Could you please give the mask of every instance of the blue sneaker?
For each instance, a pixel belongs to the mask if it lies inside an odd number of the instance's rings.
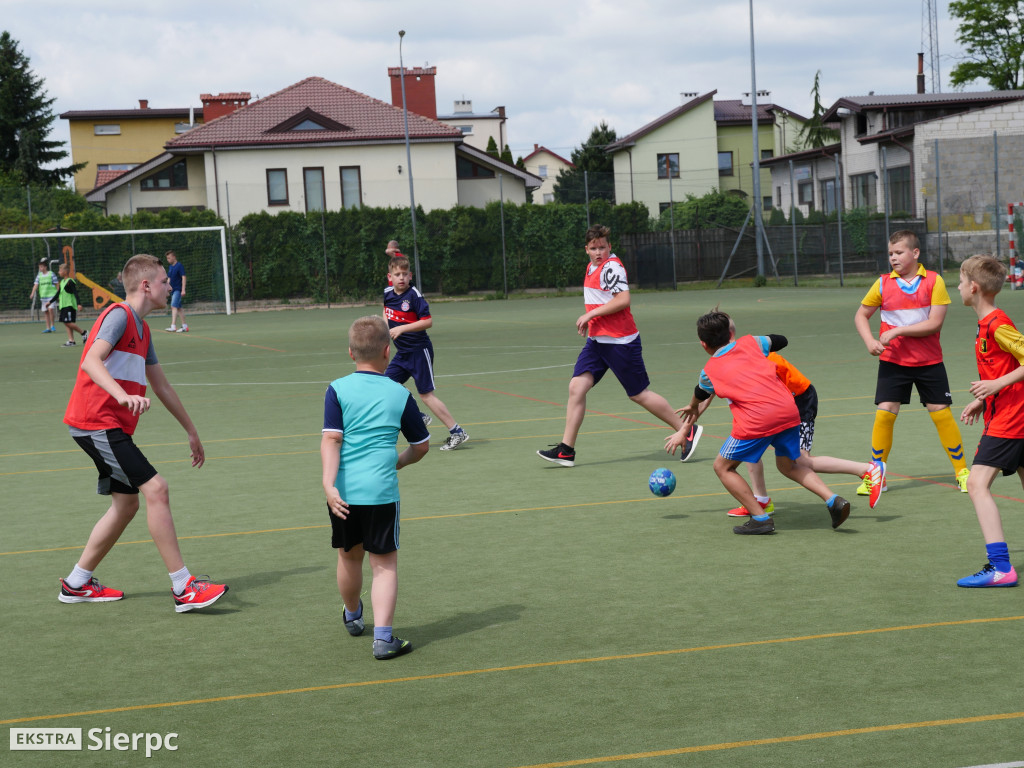
[[[973,575],[958,579],[957,586],[973,588],[980,587],[1015,587],[1018,583],[1016,571],[1012,566],[1009,572],[1002,572],[998,570],[989,562],[981,570]]]

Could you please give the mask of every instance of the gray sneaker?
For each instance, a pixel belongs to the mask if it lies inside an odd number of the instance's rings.
[[[430,427],[429,426],[432,422],[432,416],[429,414],[421,412],[420,415],[422,419],[424,426]]]
[[[359,613],[358,617],[353,619],[344,621],[345,626],[350,635],[355,636],[361,635],[364,630],[363,607],[362,601],[360,599],[359,606]]]
[[[378,640],[374,640],[373,645],[373,654],[376,659],[381,660],[388,660],[411,652],[413,648],[410,642],[393,636],[391,641]]]
[[[464,429],[460,429],[457,433],[450,433],[442,445],[440,446],[440,450],[445,451],[453,450],[468,440],[468,434]]]
[[[743,525],[733,527],[734,533],[742,535],[760,535],[773,534],[775,531],[774,521],[770,518],[763,521],[758,521],[752,517]]]

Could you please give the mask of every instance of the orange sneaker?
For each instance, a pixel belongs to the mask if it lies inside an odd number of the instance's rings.
[[[189,580],[181,595],[174,594],[172,589],[172,595],[176,612],[185,612],[210,606],[223,596],[228,590],[227,585],[211,584],[208,576],[192,576]]]
[[[58,597],[59,601],[63,603],[104,602],[120,600],[124,597],[124,592],[103,586],[94,577],[77,589],[69,587],[64,579],[60,579],[61,588]]]
[[[728,510],[727,515],[735,517],[745,517],[749,515],[749,512],[743,507],[742,506]],[[764,511],[765,514],[772,515],[774,512],[774,505],[770,498],[767,503],[758,502]]]

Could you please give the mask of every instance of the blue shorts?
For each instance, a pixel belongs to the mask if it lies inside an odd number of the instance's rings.
[[[177,291],[172,291],[170,302],[171,307],[176,308],[182,308],[182,294],[180,290],[175,290]]]
[[[391,360],[385,372],[385,376],[403,385],[410,377],[414,380],[418,394],[426,394],[432,392],[435,388],[433,373],[433,352],[432,343],[428,342],[426,346],[412,351],[399,351]]]
[[[600,343],[589,337],[580,353],[573,371],[573,378],[589,372],[593,377],[596,385],[610,368],[630,398],[648,389],[650,382],[643,360],[640,336],[626,344]]]
[[[719,452],[722,457],[731,460],[749,463],[755,463],[759,461],[769,446],[773,447],[777,456],[784,456],[795,461],[800,457],[800,426],[795,426],[767,437],[751,439],[737,439],[730,436],[723,445]]]

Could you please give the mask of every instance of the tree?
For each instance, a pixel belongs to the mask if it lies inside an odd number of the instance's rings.
[[[992,88],[998,90],[1014,90],[1024,88],[1024,0],[954,0],[948,4],[950,16],[960,21],[955,41],[963,46],[966,53],[950,72],[950,83],[955,87],[961,87],[977,80],[985,81]]]
[[[512,154],[509,145],[506,143],[500,155],[500,159],[504,162],[509,165],[514,165],[513,155]]]
[[[616,132],[603,121],[593,129],[585,144],[571,153],[571,161],[575,167],[561,169],[553,188],[555,200],[565,203],[586,203],[588,193],[591,199],[605,199],[614,204],[614,190],[613,161],[612,156],[605,152],[605,148],[616,140]]]
[[[43,86],[45,81],[31,73],[28,58],[22,54],[17,43],[5,30],[0,36],[0,171],[5,171],[23,183],[58,184],[82,168],[84,164],[45,168],[43,166],[61,161],[69,155],[61,148],[63,143],[46,139],[56,118],[51,108],[56,99],[48,98]]]
[[[496,159],[500,159],[500,153],[498,149],[497,144],[493,136],[490,136],[486,147],[485,152]]]
[[[812,115],[801,129],[798,135],[798,139],[803,148],[807,149],[824,147],[828,144],[833,144],[839,140],[839,134],[825,125],[821,119],[825,111],[820,99],[820,81],[821,71],[817,70],[811,92],[813,99]]]

